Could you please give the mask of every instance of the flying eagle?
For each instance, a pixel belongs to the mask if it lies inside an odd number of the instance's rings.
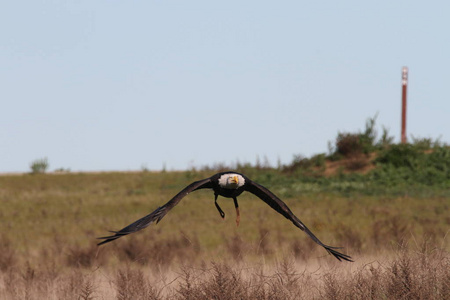
[[[265,187],[251,180],[244,175],[236,172],[222,172],[214,175],[209,178],[203,179],[192,183],[186,187],[165,204],[154,211],[129,225],[119,231],[111,231],[114,235],[99,238],[104,240],[97,245],[101,245],[115,240],[125,235],[136,232],[147,227],[153,222],[157,223],[174,207],[186,196],[191,192],[202,189],[213,189],[215,198],[215,205],[223,219],[225,214],[218,204],[217,201],[219,195],[224,197],[233,199],[237,215],[236,222],[239,226],[240,216],[237,197],[245,191],[249,192],[258,197],[279,213],[289,220],[295,225],[311,237],[313,241],[325,248],[327,252],[335,257],[340,261],[344,260],[352,262],[351,256],[338,252],[339,247],[332,247],[324,244],[296,217],[285,203]]]

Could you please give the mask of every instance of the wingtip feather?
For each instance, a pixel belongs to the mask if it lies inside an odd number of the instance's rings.
[[[354,262],[354,260],[352,260],[351,256],[341,253],[335,250],[335,249],[339,249],[341,247],[331,247],[327,246],[325,248],[329,254],[333,255],[333,256],[341,262],[343,261]]]

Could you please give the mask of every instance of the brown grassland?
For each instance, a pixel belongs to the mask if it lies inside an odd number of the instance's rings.
[[[352,256],[354,263],[339,262],[289,222],[256,197],[245,193],[240,197],[241,223],[236,228],[233,202],[223,198],[218,199],[227,216],[223,221],[213,204],[213,192],[203,190],[190,194],[157,225],[153,224],[140,232],[99,247],[97,237],[107,235],[109,230],[118,230],[165,203],[181,189],[192,181],[211,176],[213,172],[203,172],[69,173],[65,174],[7,175],[0,176],[0,299],[450,299],[450,212],[450,199],[442,194],[413,195],[406,193],[371,195],[313,191],[305,193],[295,184],[285,186],[282,182],[261,182],[284,200],[295,214],[326,244],[343,247],[342,251]]]

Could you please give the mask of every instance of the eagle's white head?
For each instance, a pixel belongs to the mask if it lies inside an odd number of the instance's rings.
[[[220,186],[220,187],[228,189],[236,189],[244,185],[245,184],[245,180],[243,176],[239,174],[233,173],[226,173],[221,176],[218,181]]]

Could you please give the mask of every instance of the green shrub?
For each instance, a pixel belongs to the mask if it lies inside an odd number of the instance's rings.
[[[390,165],[397,168],[402,167],[414,168],[418,163],[418,162],[425,154],[416,147],[410,144],[394,144],[388,148],[380,152],[380,153],[375,162],[386,165]]]
[[[47,170],[49,166],[48,160],[47,158],[43,158],[41,159],[37,159],[30,163],[31,173],[34,174],[45,173]]]
[[[310,160],[311,160],[312,164],[316,167],[325,167],[326,155],[322,153],[323,154],[319,154],[312,156]]]
[[[338,133],[338,135],[336,139],[336,152],[341,155],[345,157],[350,157],[363,153],[363,148],[362,144],[360,140],[360,134],[346,133]]]
[[[392,145],[388,148],[380,152],[376,162],[378,166],[372,173],[372,179],[390,186],[397,185],[403,183],[418,185],[439,186],[450,186],[450,148],[445,146],[437,147],[430,151],[425,152],[423,149],[423,144],[416,145],[410,144],[399,144]]]
[[[331,155],[335,158],[337,153],[338,158],[340,155],[347,158],[361,155],[362,154],[368,154],[392,142],[393,138],[389,136],[388,131],[384,126],[383,129],[383,134],[380,140],[377,143],[377,132],[375,127],[377,115],[372,118],[368,118],[366,121],[365,128],[364,132],[352,133],[338,133],[336,140],[335,155]]]

